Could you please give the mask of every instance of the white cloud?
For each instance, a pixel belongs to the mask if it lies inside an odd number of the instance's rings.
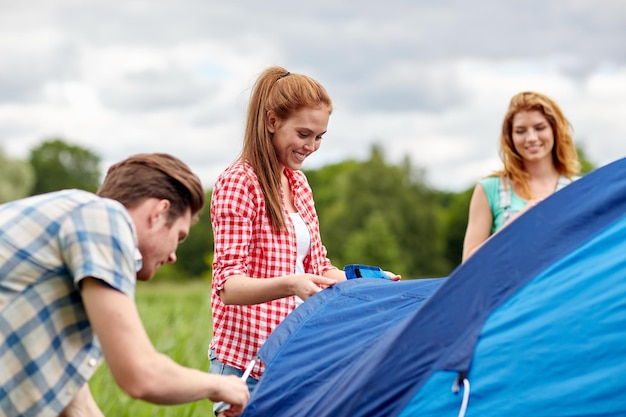
[[[556,99],[574,126],[576,141],[582,143],[592,161],[603,164],[626,155],[625,128],[621,121],[626,111],[626,62],[622,47],[626,41],[626,3],[603,0],[501,2],[496,0],[427,2],[411,0],[363,1],[358,8],[330,0],[300,4],[279,0],[262,3],[245,0],[218,2],[214,0],[91,1],[60,0],[4,3],[0,11],[0,93],[0,146],[10,155],[21,158],[45,138],[58,136],[100,153],[105,166],[136,152],[168,151],[186,160],[210,187],[219,172],[239,154],[248,96],[256,76],[268,65],[281,65],[294,72],[304,72],[320,80],[332,95],[335,108],[322,149],[305,164],[306,169],[349,158],[366,158],[373,143],[382,144],[389,160],[398,161],[407,155],[427,172],[427,179],[438,188],[460,190],[472,186],[478,178],[499,167],[497,150],[500,126],[510,97],[522,90],[538,90]]]

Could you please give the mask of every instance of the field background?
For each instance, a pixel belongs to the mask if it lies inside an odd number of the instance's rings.
[[[182,365],[202,370],[208,370],[207,348],[212,333],[212,321],[210,311],[210,283],[206,281],[163,282],[138,283],[136,300],[141,317],[148,333],[157,350],[169,356]],[[199,416],[208,417],[212,416],[212,403],[208,400],[177,406],[158,406],[131,398],[117,387],[105,363],[98,370],[89,383],[94,398],[106,416],[127,417],[192,417]]]

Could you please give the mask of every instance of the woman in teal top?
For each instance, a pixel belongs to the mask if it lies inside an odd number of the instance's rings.
[[[571,133],[571,126],[556,103],[545,95],[534,92],[522,92],[512,98],[506,115],[503,122],[500,143],[500,156],[503,162],[504,168],[481,180],[476,186],[471,199],[463,252],[463,261],[467,260],[489,237],[525,211],[578,177],[580,166]]]

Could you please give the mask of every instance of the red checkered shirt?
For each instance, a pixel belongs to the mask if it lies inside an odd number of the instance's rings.
[[[213,338],[209,348],[215,349],[217,359],[223,363],[244,370],[269,335],[296,306],[295,295],[256,305],[226,305],[222,303],[219,294],[228,278],[234,275],[242,275],[259,279],[267,279],[295,273],[297,253],[295,229],[285,208],[286,230],[275,232],[266,211],[266,203],[255,172],[248,163],[239,161],[227,168],[219,177],[214,187],[211,202],[211,218],[215,244],[214,253],[212,290]],[[320,239],[318,216],[315,211],[312,192],[303,172],[285,169],[293,197],[294,206],[305,222],[311,237],[310,253],[304,260],[305,272],[320,275],[333,268]],[[251,375],[259,380],[265,366],[261,363],[254,367]]]

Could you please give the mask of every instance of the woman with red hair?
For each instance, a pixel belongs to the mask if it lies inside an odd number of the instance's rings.
[[[500,154],[504,167],[481,180],[476,186],[471,199],[463,250],[463,261],[467,260],[488,238],[522,213],[553,193],[578,178],[580,167],[576,149],[572,139],[570,124],[557,104],[547,96],[536,92],[521,92],[512,98],[503,122],[500,143]]]

